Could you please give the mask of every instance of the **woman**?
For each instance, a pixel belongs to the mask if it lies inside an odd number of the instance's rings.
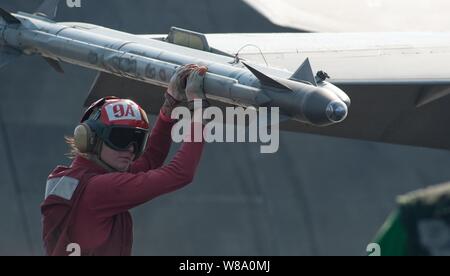
[[[71,248],[78,248],[81,255],[130,255],[132,248],[132,221],[129,210],[158,196],[178,189],[192,182],[203,151],[203,142],[184,143],[169,164],[163,166],[171,145],[171,129],[174,123],[171,118],[171,112],[181,101],[188,100],[189,106],[194,107],[191,103],[195,100],[203,100],[203,106],[207,104],[203,89],[203,78],[207,68],[194,65],[181,66],[171,79],[166,95],[166,100],[150,136],[148,119],[144,110],[131,100],[109,97],[101,99],[89,107],[75,130],[74,137],[71,141],[74,160],[70,167],[58,166],[50,175],[47,182],[45,200],[41,207],[43,218],[43,240],[48,255],[68,255]],[[202,110],[191,110],[195,113]]]

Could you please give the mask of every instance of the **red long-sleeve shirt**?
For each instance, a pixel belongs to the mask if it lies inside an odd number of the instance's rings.
[[[82,255],[130,255],[132,244],[132,221],[129,210],[158,196],[178,189],[192,182],[202,153],[203,142],[183,143],[179,150],[169,164],[162,166],[171,146],[171,129],[173,125],[168,119],[160,115],[150,136],[148,148],[142,157],[131,165],[129,172],[125,173],[118,172],[110,173],[92,161],[79,157],[75,159],[70,168],[64,167],[57,167],[49,177],[47,184],[46,199],[42,206],[44,244],[49,255],[67,255],[66,246],[71,243],[75,243],[80,246]]]

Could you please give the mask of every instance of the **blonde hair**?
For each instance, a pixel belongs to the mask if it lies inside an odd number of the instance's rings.
[[[73,136],[64,136],[66,144],[69,146],[69,152],[68,152],[64,155],[66,156],[70,159],[74,159],[79,156],[86,158],[88,158],[88,154],[84,153],[81,153],[77,147],[76,146],[75,141]]]

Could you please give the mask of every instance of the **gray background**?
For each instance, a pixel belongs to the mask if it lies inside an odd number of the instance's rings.
[[[450,179],[450,152],[288,133],[282,132],[279,153],[272,155],[259,155],[259,144],[208,144],[194,183],[182,190],[159,198],[133,211],[135,226],[134,255],[363,255],[367,244],[395,205],[395,195]],[[82,105],[96,72],[64,64],[65,75],[56,74],[40,57],[26,57],[0,70],[0,216],[0,255],[42,255],[40,205],[44,193],[46,177],[57,164],[71,164],[64,154],[67,150],[63,137],[71,134],[82,111]],[[57,21],[84,21],[135,33],[166,33],[172,25],[203,32],[288,32],[292,30],[275,26],[241,1],[192,0],[138,1],[102,1],[84,0],[82,9],[69,9],[61,5]],[[32,11],[40,4],[39,0],[32,1],[0,0],[0,6],[10,10]]]

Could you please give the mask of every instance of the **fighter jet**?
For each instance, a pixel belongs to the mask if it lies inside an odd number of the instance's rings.
[[[0,9],[2,39],[1,66],[21,55],[32,54],[41,54],[56,71],[64,72],[60,62],[68,62],[100,71],[87,99],[86,105],[100,97],[112,94],[122,97],[130,97],[157,111],[162,103],[164,90],[170,76],[178,66],[188,63],[197,63],[206,65],[211,69],[204,87],[208,96],[218,106],[236,105],[247,106],[279,106],[286,120],[281,125],[281,129],[334,136],[444,149],[450,149],[449,109],[450,71],[446,65],[449,60],[450,39],[447,33],[331,33],[238,34],[204,34],[173,27],[167,35],[134,35],[90,24],[74,22],[57,23],[53,21],[58,1],[47,0],[33,15],[21,12],[14,14]],[[312,68],[321,68],[317,72]]]

